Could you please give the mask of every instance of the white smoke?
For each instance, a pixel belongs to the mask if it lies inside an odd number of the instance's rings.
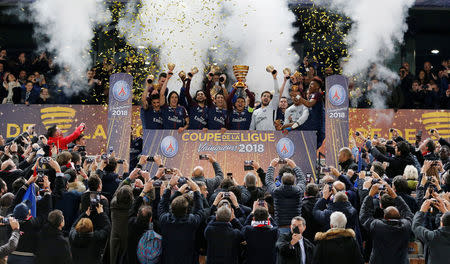
[[[175,73],[183,70],[188,73],[195,65],[199,70],[199,75],[203,76],[204,65],[208,63],[208,51],[214,44],[219,37],[217,33],[219,28],[220,14],[220,0],[142,0],[138,15],[135,18],[132,13],[125,16],[119,21],[118,29],[126,38],[127,42],[135,47],[144,46],[158,49],[158,53],[161,65],[163,71],[167,71],[167,64],[172,63],[176,64]],[[193,90],[198,89],[202,78],[197,76],[193,78]],[[177,90],[182,86],[179,80],[175,84],[172,80],[169,84],[170,90]],[[132,12],[137,2],[131,2],[127,7],[126,13]],[[173,79],[179,79],[176,74]]]
[[[363,72],[373,63],[381,63],[393,56],[397,44],[402,43],[404,34],[407,29],[406,19],[408,15],[408,9],[414,4],[415,0],[317,0],[318,4],[322,4],[329,9],[342,13],[349,17],[353,22],[351,29],[346,39],[349,49],[349,61],[343,64],[344,73],[347,75],[352,75]]]
[[[293,37],[297,30],[292,25],[295,21],[295,16],[288,7],[288,1],[284,0],[232,0],[224,3],[224,12],[226,16],[223,21],[224,25],[222,32],[222,38],[226,40],[227,46],[219,50],[217,57],[220,59],[232,57],[234,64],[240,64],[250,66],[246,81],[248,88],[258,94],[266,90],[273,90],[272,76],[264,70],[267,65],[273,65],[278,71],[278,79],[280,83],[283,78],[282,71],[286,66],[294,70],[298,60],[298,56],[292,48]],[[232,65],[229,65],[229,72],[231,72]]]
[[[94,36],[94,28],[97,24],[110,22],[110,14],[103,2],[92,0],[37,0],[30,5],[31,15],[29,19],[35,24],[35,37],[45,37],[37,40],[41,50],[46,50],[50,52],[54,55],[54,62],[64,68],[71,71],[65,76],[68,82],[77,83],[81,83],[86,82],[85,78],[87,70],[91,67],[92,61],[89,52],[91,41]],[[78,85],[77,87],[83,87]]]

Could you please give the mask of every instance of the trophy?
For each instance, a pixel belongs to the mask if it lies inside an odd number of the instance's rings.
[[[154,75],[149,75],[147,81],[148,84],[152,84],[154,80]]]
[[[191,70],[192,74],[195,74],[199,72],[198,68],[197,67],[193,67]]]
[[[286,75],[290,76],[291,74],[291,69],[289,68],[285,68],[284,70],[283,68],[283,73]]]
[[[178,75],[182,81],[184,81],[186,77],[186,73],[184,71],[180,71]]]
[[[238,82],[235,83],[236,88],[244,88],[245,86],[245,78],[247,75],[249,70],[249,66],[243,65],[234,65],[233,68],[233,72]]]
[[[211,64],[211,72],[213,73],[220,72],[220,67],[217,65],[213,64],[212,66]]]
[[[168,73],[169,75],[173,75],[173,71],[175,67],[175,64],[172,63],[168,63],[167,68],[168,66],[169,72]]]
[[[272,74],[272,75],[277,73],[277,72],[274,68],[274,66],[270,65],[269,64],[266,68],[266,71]]]

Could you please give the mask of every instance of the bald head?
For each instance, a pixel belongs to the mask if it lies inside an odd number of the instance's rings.
[[[393,206],[388,206],[384,211],[384,218],[388,220],[393,219],[400,219],[400,214],[397,208]]]
[[[333,187],[337,190],[335,191],[341,192],[339,191],[344,191],[346,190],[345,185],[343,182],[339,181],[335,181],[333,184]]]
[[[193,170],[192,175],[194,178],[197,177],[203,177],[204,175],[204,171],[202,167],[200,166],[196,166]]]
[[[343,192],[337,192],[334,197],[334,201],[335,203],[340,202],[347,202],[348,200],[348,199],[347,195]]]

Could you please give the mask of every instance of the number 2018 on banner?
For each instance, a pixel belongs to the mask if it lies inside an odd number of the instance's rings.
[[[128,114],[128,110],[112,110],[112,115],[115,116],[127,116]]]
[[[334,119],[338,119],[347,117],[346,116],[346,114],[342,112],[331,112],[333,113],[329,113],[329,118]]]
[[[246,153],[255,152],[260,153],[264,152],[264,145],[262,144],[238,144],[239,148],[238,152],[242,153]]]

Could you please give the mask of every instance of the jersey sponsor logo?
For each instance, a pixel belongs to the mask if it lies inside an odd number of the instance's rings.
[[[160,148],[163,155],[168,158],[172,158],[173,157],[177,154],[178,150],[178,143],[176,138],[172,136],[166,136],[161,142]]]
[[[294,144],[289,138],[281,138],[277,143],[276,147],[279,157],[284,159],[292,157],[293,154],[295,149]]]

